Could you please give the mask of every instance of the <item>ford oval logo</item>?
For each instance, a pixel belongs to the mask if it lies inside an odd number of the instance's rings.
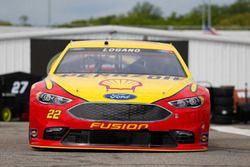
[[[113,93],[111,94],[107,94],[103,97],[113,100],[126,100],[135,99],[137,96],[130,94],[123,94],[117,93]]]

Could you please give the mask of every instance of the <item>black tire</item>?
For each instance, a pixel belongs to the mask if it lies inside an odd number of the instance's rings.
[[[213,90],[213,96],[218,97],[232,97],[234,92],[234,87],[223,87],[219,88],[213,88],[212,92]]]
[[[211,87],[206,88],[209,90],[210,98],[210,106],[212,111],[214,109],[213,98],[214,98],[212,90],[214,89]]]
[[[237,110],[239,114],[239,117],[238,117],[240,121],[241,122],[248,123],[246,122],[250,121],[250,104],[243,104],[238,106],[238,110]]]
[[[226,106],[233,106],[233,98],[231,97],[215,97],[213,100],[213,104],[215,105]]]
[[[208,90],[210,94],[210,96],[213,96],[213,88],[211,87],[207,87]]]
[[[213,122],[217,124],[232,124],[233,118],[233,116],[225,116],[217,115],[213,115]]]
[[[216,115],[228,116],[232,116],[233,114],[233,107],[221,106],[216,105],[214,108],[214,112],[212,112]]]
[[[250,113],[250,103],[246,103],[248,104],[242,104],[237,107],[239,107],[239,111],[240,109],[241,111]]]
[[[212,113],[210,113],[210,121],[211,123],[215,123],[214,118],[214,114]]]

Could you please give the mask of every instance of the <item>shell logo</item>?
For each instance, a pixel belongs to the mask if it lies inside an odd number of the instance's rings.
[[[112,90],[110,89],[117,90],[132,90],[134,92],[137,86],[138,87],[144,85],[140,82],[135,80],[125,79],[106,79],[108,80],[104,80],[99,83],[100,86],[105,86],[107,91]]]

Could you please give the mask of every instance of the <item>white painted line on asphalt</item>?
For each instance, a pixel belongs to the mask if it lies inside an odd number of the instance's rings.
[[[230,126],[216,126],[214,125],[210,127],[211,129],[221,132],[235,134],[241,135],[248,136],[250,137],[250,129],[242,129]]]

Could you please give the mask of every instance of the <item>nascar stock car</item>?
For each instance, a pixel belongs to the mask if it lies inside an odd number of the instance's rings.
[[[194,83],[191,74],[177,50],[170,44],[148,42],[113,40],[91,40],[89,41],[82,41],[70,42],[63,52],[50,63],[48,75],[44,80],[36,83],[31,87],[30,102],[30,116],[29,135],[30,147],[35,148],[89,149],[108,150],[173,151],[203,151],[208,149],[208,139],[210,115],[210,103],[208,90]]]

